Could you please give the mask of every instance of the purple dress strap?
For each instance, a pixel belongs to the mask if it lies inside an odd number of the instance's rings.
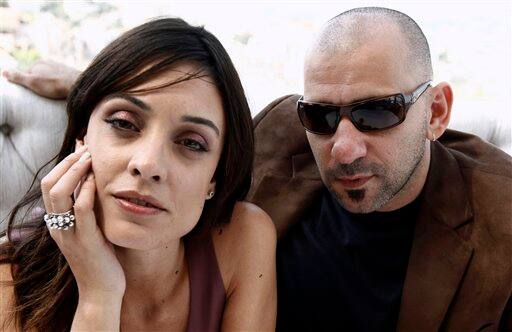
[[[190,295],[190,310],[188,320],[187,331],[193,332],[216,331],[220,331],[226,298],[226,293],[218,265],[218,264],[211,235],[208,231],[208,234],[187,239],[185,252],[189,271]]]

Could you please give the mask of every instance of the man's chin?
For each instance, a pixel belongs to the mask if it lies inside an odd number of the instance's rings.
[[[353,201],[349,200],[348,202],[342,204],[345,210],[349,211],[350,213],[359,214],[364,214],[374,212],[375,210],[371,204],[363,204],[366,202],[354,203]]]
[[[346,190],[346,193],[348,197],[348,200],[356,204],[363,204],[365,199],[366,199],[366,189],[356,189],[352,190]]]
[[[331,193],[333,193],[337,200],[344,209],[352,213],[356,213],[361,214],[374,212],[376,209],[374,201],[370,196],[367,189],[343,189],[342,194],[332,190],[331,189]]]

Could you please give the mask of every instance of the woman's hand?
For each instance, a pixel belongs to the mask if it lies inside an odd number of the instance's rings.
[[[75,217],[75,225],[67,230],[62,230],[49,228],[50,235],[55,241],[66,259],[77,282],[79,293],[79,302],[72,329],[119,329],[121,303],[123,298],[126,285],[124,272],[116,256],[111,243],[107,241],[98,226],[93,209],[96,190],[94,176],[91,170],[91,158],[86,146],[78,146],[78,149],[55,166],[49,174],[42,179],[41,184],[43,199],[47,213],[63,213],[71,210]],[[85,180],[82,184],[74,205],[71,197],[80,180],[86,176]]]
[[[44,97],[55,99],[66,99],[73,84],[78,77],[80,72],[75,69],[53,61],[47,60],[36,61],[27,71],[5,70],[2,75],[12,82],[23,86]]]

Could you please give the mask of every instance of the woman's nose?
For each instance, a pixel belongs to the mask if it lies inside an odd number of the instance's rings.
[[[144,180],[165,181],[167,176],[167,168],[164,161],[165,149],[163,144],[153,140],[146,140],[146,142],[137,146],[128,165],[128,169],[131,175],[136,177],[140,177]]]

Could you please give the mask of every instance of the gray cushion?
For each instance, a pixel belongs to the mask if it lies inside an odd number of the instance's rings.
[[[10,210],[21,198],[29,187],[35,174],[38,169],[56,155],[60,147],[66,124],[65,103],[61,101],[50,100],[39,96],[24,88],[0,78],[0,220],[4,220]],[[0,228],[5,227],[5,222],[2,222]],[[49,167],[45,171],[41,177],[45,175]]]

